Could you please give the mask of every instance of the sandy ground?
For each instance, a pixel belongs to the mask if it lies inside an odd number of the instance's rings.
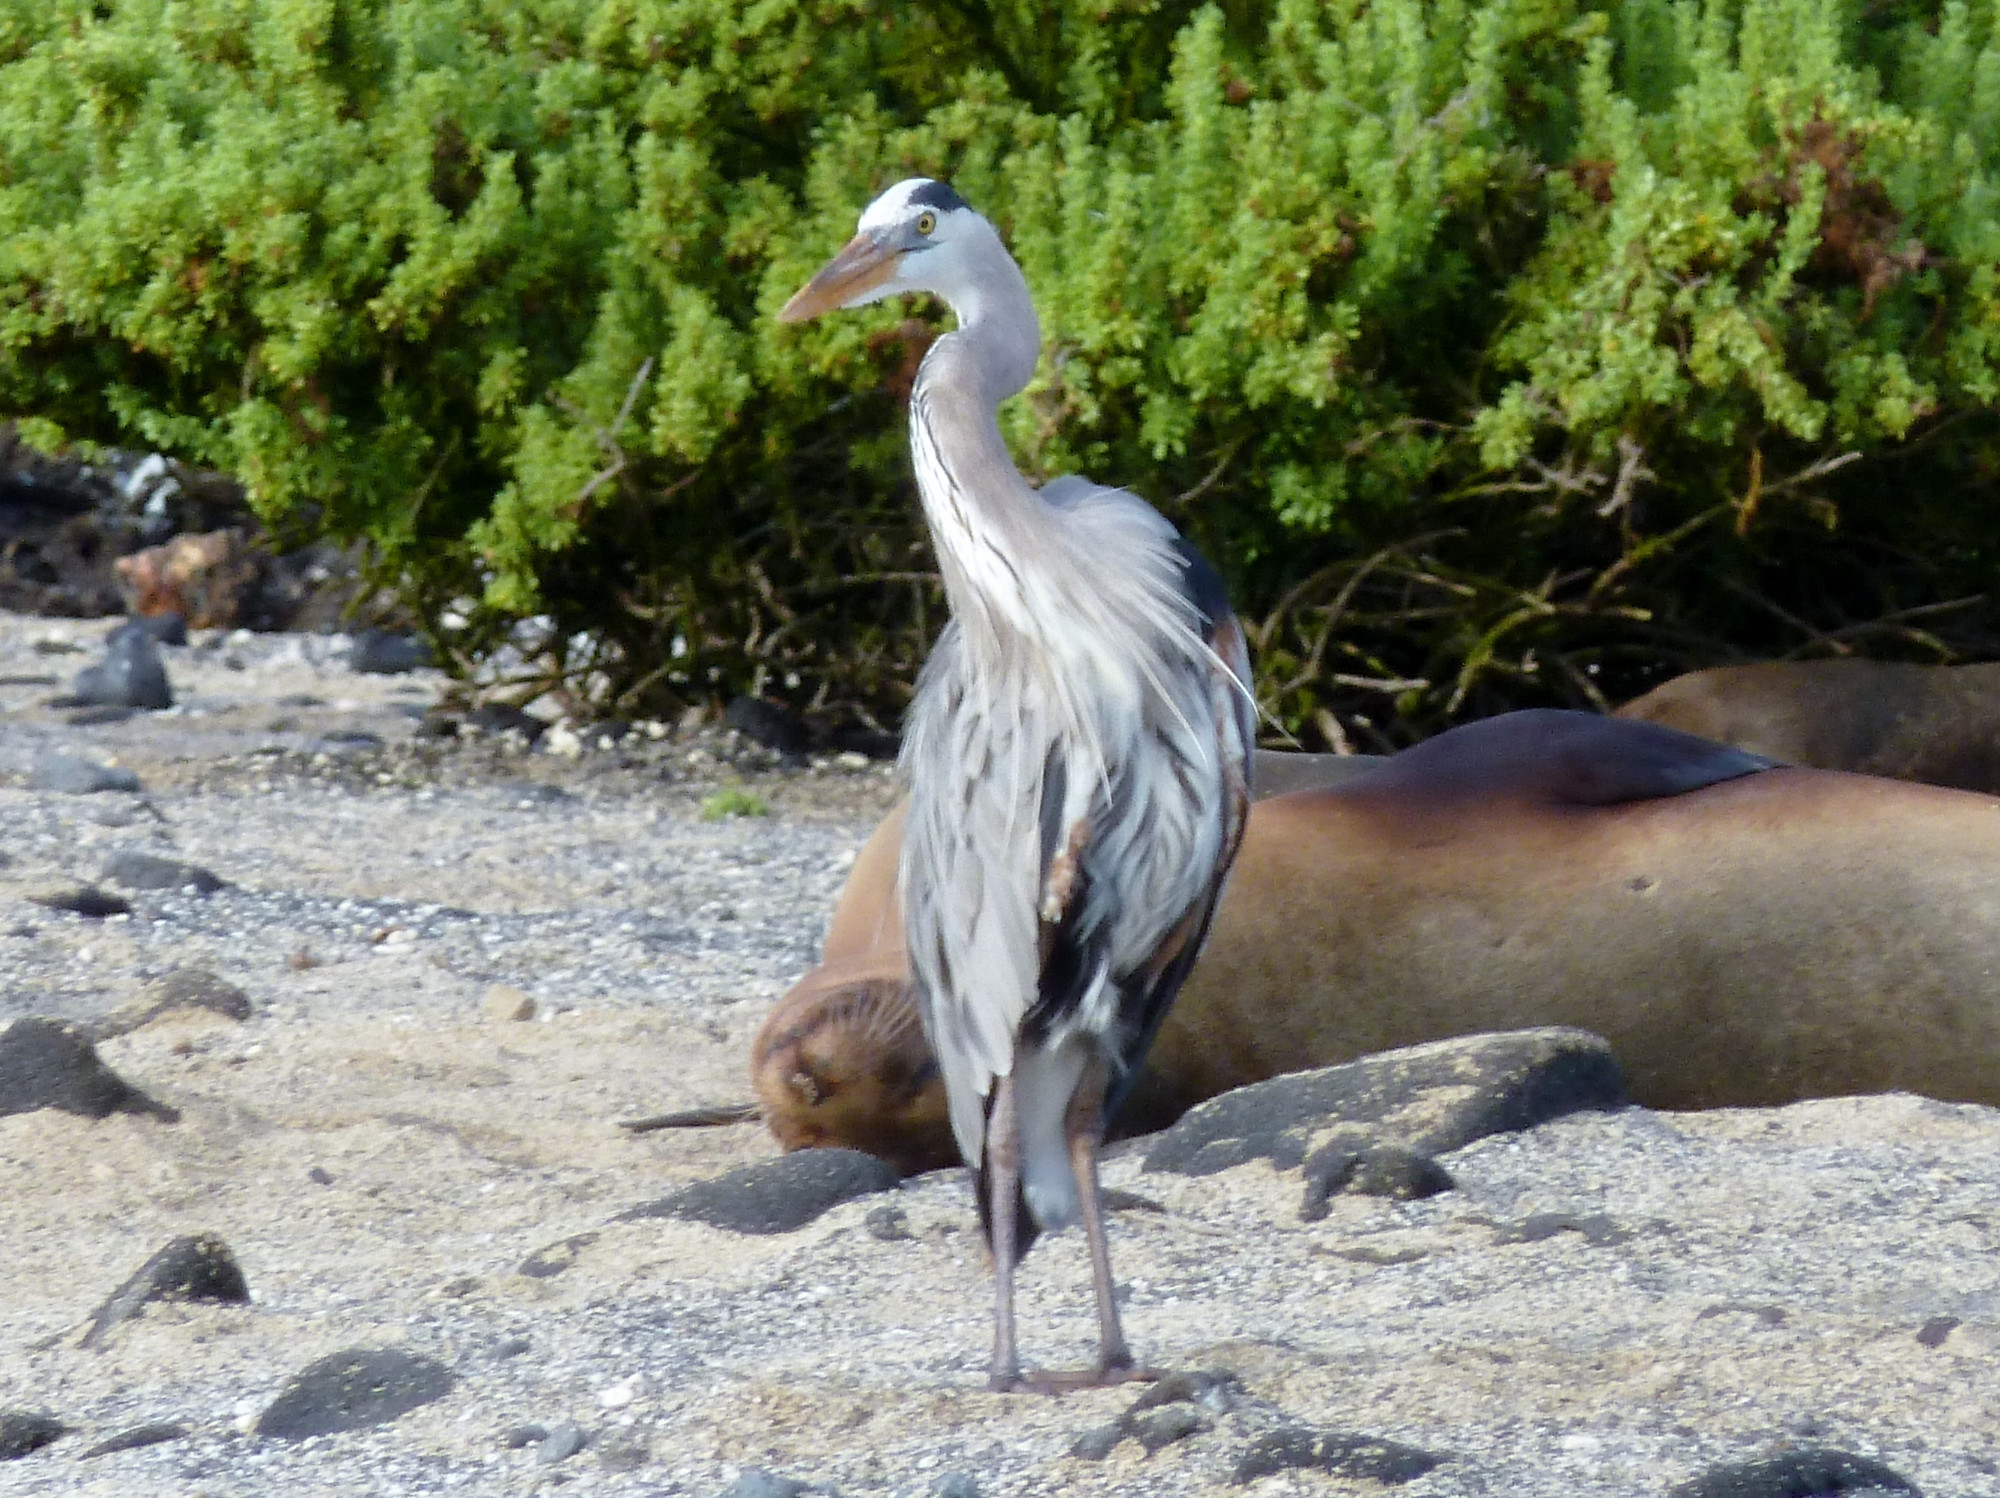
[[[167,654],[183,708],[118,724],[69,726],[47,683],[0,685],[0,1012],[99,1019],[174,966],[205,967],[249,993],[252,1019],[168,1018],[101,1046],[115,1070],[183,1113],[178,1123],[40,1112],[0,1119],[0,1407],[52,1412],[75,1432],[0,1470],[0,1494],[210,1495],[476,1493],[722,1494],[753,1466],[855,1493],[929,1494],[954,1474],[986,1493],[1197,1493],[1225,1484],[1257,1435],[1293,1423],[1396,1439],[1450,1458],[1399,1491],[1416,1496],[1657,1494],[1715,1464],[1820,1443],[1878,1456],[1935,1498],[2000,1494],[2000,1113],[1897,1096],[1704,1115],[1595,1114],[1476,1144],[1445,1159],[1460,1189],[1416,1204],[1340,1197],[1325,1222],[1298,1221],[1299,1178],[1257,1163],[1198,1180],[1144,1173],[1132,1150],[1111,1161],[1107,1181],[1154,1203],[1117,1214],[1113,1249],[1138,1350],[1166,1367],[1228,1370],[1243,1387],[1236,1409],[1154,1455],[1128,1440],[1101,1462],[1070,1455],[1075,1439],[1129,1407],[1131,1390],[1050,1399],[985,1393],[989,1288],[964,1182],[950,1172],[838,1208],[799,1232],[758,1239],[675,1221],[612,1222],[621,1210],[773,1152],[756,1127],[630,1135],[617,1119],[743,1097],[746,1044],[772,999],[810,962],[844,869],[893,790],[878,766],[779,771],[715,738],[653,740],[576,759],[410,740],[436,676],[357,677],[312,640],[210,640]],[[453,1393],[382,1428],[288,1444],[252,1434],[255,1418],[304,1364],[340,1348],[388,1346],[433,1356],[458,1376]],[[86,1352],[76,1334],[110,1291],[170,1236],[205,1230],[231,1244],[254,1290],[250,1306],[155,1307]],[[31,903],[133,847],[192,860],[232,882],[216,895],[134,893],[131,916],[96,922]],[[1035,1252],[1022,1284],[1029,1355],[1073,1365],[1090,1351],[1087,1269],[1070,1234]],[[0,678],[71,675],[106,625],[0,618]],[[24,772],[53,748],[136,769],[143,793],[76,796],[25,789]],[[591,1439],[559,1463],[502,1442],[510,1429],[571,1421]],[[178,1442],[86,1459],[92,1441],[159,1419],[191,1427]],[[701,821],[702,798],[739,781],[767,798],[770,817]],[[1381,1491],[1313,1473],[1262,1478],[1257,1494]],[[540,1279],[517,1272],[532,1253],[577,1238],[568,1269]],[[495,984],[534,998],[532,1021],[488,1018]],[[325,753],[326,735],[363,729],[385,742],[360,754]],[[893,1199],[909,1236],[883,1240],[865,1217]],[[1538,1235],[1522,1225],[1554,1211],[1582,1226]]]

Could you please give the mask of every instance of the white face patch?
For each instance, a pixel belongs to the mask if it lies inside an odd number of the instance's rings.
[[[902,180],[887,189],[865,209],[859,221],[858,232],[869,232],[901,221],[909,215],[910,200],[917,191],[932,184],[929,179],[919,177]]]

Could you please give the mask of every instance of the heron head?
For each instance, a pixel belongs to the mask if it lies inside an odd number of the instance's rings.
[[[778,320],[788,323],[803,321],[833,309],[857,307],[900,293],[927,291],[940,294],[957,304],[953,294],[963,277],[962,260],[975,239],[993,230],[949,185],[929,178],[910,178],[887,189],[862,214],[855,237],[778,311]]]

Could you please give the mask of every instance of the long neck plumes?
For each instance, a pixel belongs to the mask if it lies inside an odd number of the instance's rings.
[[[954,615],[970,630],[999,628],[1033,632],[1021,572],[1048,548],[1047,508],[1019,473],[1000,434],[996,414],[999,403],[1025,386],[1039,357],[1039,326],[1025,280],[991,231],[966,257],[964,287],[944,290],[961,326],[935,341],[920,370],[911,402],[911,438],[917,481]]]

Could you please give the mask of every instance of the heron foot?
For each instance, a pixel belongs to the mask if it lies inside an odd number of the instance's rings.
[[[1164,1370],[1123,1363],[1097,1366],[1078,1370],[1040,1370],[1016,1371],[1008,1376],[996,1371],[989,1379],[989,1386],[994,1392],[1058,1395],[1087,1389],[1118,1386],[1129,1383],[1157,1381],[1166,1375]]]

